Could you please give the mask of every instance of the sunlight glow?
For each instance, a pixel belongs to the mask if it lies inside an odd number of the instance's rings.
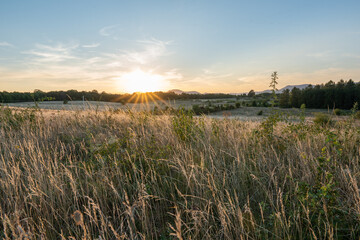
[[[161,75],[155,74],[154,75],[151,71],[149,72],[145,72],[140,69],[136,69],[136,70],[124,74],[124,75],[117,79],[118,83],[119,90],[123,90],[128,93],[139,92],[152,92],[164,90],[167,84],[166,85],[165,77]]]

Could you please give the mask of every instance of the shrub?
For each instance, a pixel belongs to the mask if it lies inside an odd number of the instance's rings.
[[[68,104],[68,100],[66,98],[63,102],[63,104]]]
[[[335,110],[333,111],[335,115],[339,116],[342,115],[343,115],[343,111],[341,109],[335,108],[337,109],[333,109]]]
[[[261,110],[256,114],[259,116],[263,115],[263,111]]]
[[[327,125],[332,123],[331,117],[327,114],[321,113],[315,113],[314,123],[315,123],[319,125]]]
[[[358,119],[360,119],[360,111],[357,111],[355,114],[355,118]]]

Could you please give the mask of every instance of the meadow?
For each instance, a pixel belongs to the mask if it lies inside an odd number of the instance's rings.
[[[228,106],[232,105],[233,107],[238,102],[242,102],[242,104],[248,103],[251,105],[252,100],[238,100],[235,98],[225,99],[199,99],[177,100],[167,100],[151,101],[146,104],[138,103],[128,103],[124,104],[115,102],[91,101],[70,101],[66,104],[61,101],[20,102],[14,103],[3,103],[4,107],[23,108],[37,108],[45,110],[62,110],[71,111],[88,110],[97,112],[100,111],[129,111],[136,112],[143,111],[154,112],[154,109],[158,109],[160,112],[170,108],[177,109],[182,108],[188,110],[194,109],[194,106],[209,108],[209,106],[215,106],[219,105]],[[223,110],[207,113],[206,115],[212,118],[221,118],[226,117],[240,120],[255,121],[260,121],[271,115],[274,108],[266,107],[239,106],[241,107],[228,110]],[[284,108],[274,107],[277,111],[287,115],[295,120],[298,119],[299,112],[299,108]],[[307,119],[311,120],[317,113],[333,114],[333,109],[306,109],[304,113]],[[351,111],[341,110],[348,115]],[[342,118],[338,116],[335,118]]]
[[[0,107],[0,238],[8,239],[357,239],[360,235],[360,195],[359,191],[360,171],[360,125],[355,108],[349,116],[341,118],[309,118],[300,110],[295,117],[297,121],[289,120],[289,116],[274,109],[262,117],[261,121],[243,121],[230,117],[216,118],[204,116],[196,117],[186,111],[156,114],[142,111],[120,110],[47,110],[35,108],[18,108]]]

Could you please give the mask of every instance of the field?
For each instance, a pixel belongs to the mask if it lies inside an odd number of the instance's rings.
[[[147,104],[143,104],[129,103],[125,104],[108,102],[94,101],[69,101],[67,105],[60,101],[47,101],[35,103],[33,102],[7,103],[5,106],[21,108],[31,108],[36,107],[47,110],[61,110],[76,111],[80,110],[103,111],[118,111],[116,110],[125,111],[130,110],[134,112],[145,111],[152,111],[155,107],[163,110],[170,107],[176,109],[182,108],[191,110],[194,105],[198,105],[198,106],[211,104],[215,105],[222,104],[235,104],[236,100],[235,98],[231,99],[201,99],[179,100],[174,100],[150,102]],[[241,107],[233,110],[220,111],[208,114],[209,117],[214,118],[223,118],[224,116],[228,118],[249,121],[260,121],[272,114],[272,108],[268,107]],[[332,114],[332,110],[322,109],[309,109],[304,112],[308,121],[313,118],[315,113],[323,113]],[[297,116],[302,112],[298,109],[293,109],[289,108],[285,109],[281,108],[275,108],[280,112],[289,115],[289,118],[298,119]],[[258,115],[260,111],[262,115]]]
[[[244,121],[226,116],[221,118],[204,116],[194,117],[186,112],[152,114],[148,112],[92,108],[83,110],[81,103],[77,109],[60,110],[0,108],[0,238],[11,239],[357,239],[360,235],[360,195],[359,191],[360,171],[360,133],[359,122],[354,115],[322,121],[312,121],[312,117],[296,110],[290,117],[268,108],[259,121]]]

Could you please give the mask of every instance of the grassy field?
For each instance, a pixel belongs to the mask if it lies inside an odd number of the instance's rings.
[[[179,100],[171,100],[167,101],[163,100],[154,102],[149,102],[148,104],[132,103],[126,103],[128,104],[96,101],[70,101],[66,104],[60,101],[47,101],[35,103],[33,102],[7,103],[4,106],[19,108],[32,108],[36,107],[47,110],[62,110],[77,111],[81,110],[102,111],[117,111],[115,110],[125,111],[130,110],[134,112],[143,111],[151,111],[155,108],[162,110],[169,108],[180,109],[178,108],[191,109],[194,105],[203,106],[207,106],[209,103],[215,105],[224,104],[235,104],[236,100],[235,98],[231,99],[201,99]],[[241,107],[236,109],[216,112],[208,114],[209,117],[214,118],[222,118],[224,117],[246,121],[257,121],[262,120],[272,114],[272,108],[268,107]],[[289,118],[297,119],[297,116],[301,113],[300,109],[282,108],[275,108],[280,112],[289,116]],[[306,109],[305,114],[307,119],[311,120],[317,112],[332,114],[332,110],[322,109]],[[260,111],[262,115],[259,115]]]
[[[88,110],[62,111],[31,109],[12,109],[1,107],[0,115],[0,238],[11,239],[357,239],[360,235],[360,195],[359,191],[360,169],[360,134],[359,121],[353,116],[323,121],[306,121],[306,115],[298,115],[298,121],[288,121],[287,117],[275,112],[265,114],[262,121],[245,121],[229,118],[194,117],[186,113],[154,115],[135,111],[104,111]]]

